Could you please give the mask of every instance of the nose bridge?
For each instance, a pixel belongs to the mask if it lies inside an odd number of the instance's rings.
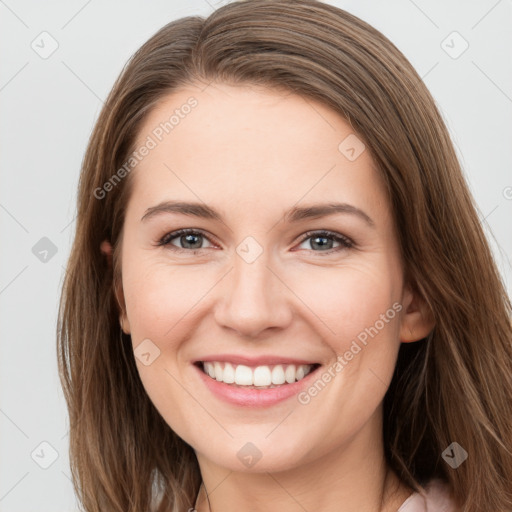
[[[269,327],[283,327],[291,317],[286,298],[286,288],[270,269],[271,263],[270,253],[264,250],[263,246],[252,237],[247,237],[236,248],[236,252],[233,256],[233,268],[225,280],[216,314],[217,321],[222,325],[233,329],[246,336],[255,336],[261,331]]]

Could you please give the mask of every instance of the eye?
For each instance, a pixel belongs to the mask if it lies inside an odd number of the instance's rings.
[[[206,239],[209,243],[209,238],[199,230],[194,229],[182,229],[166,234],[158,241],[157,246],[167,246],[168,248],[178,252],[186,252],[194,254],[205,248],[201,246]],[[317,252],[329,254],[354,247],[355,245],[353,241],[347,237],[338,233],[324,230],[319,231],[311,231],[304,234],[300,243],[310,240],[309,247],[313,252]],[[176,246],[172,241],[177,239],[181,246]],[[338,247],[332,247],[333,242],[339,244]]]
[[[162,237],[157,244],[159,246],[169,246],[170,249],[180,252],[190,252],[195,253],[204,248],[201,246],[204,240],[208,240],[208,238],[200,231],[192,229],[181,229],[167,234]],[[179,243],[182,244],[182,247],[178,247],[174,244],[170,242],[175,239],[178,239]]]
[[[354,247],[355,245],[353,241],[347,237],[338,233],[324,230],[320,231],[306,232],[301,240],[301,244],[309,240],[309,248],[316,252],[326,253],[329,254]],[[334,248],[332,247],[333,241],[339,244],[339,246]],[[313,250],[318,247],[321,250]]]

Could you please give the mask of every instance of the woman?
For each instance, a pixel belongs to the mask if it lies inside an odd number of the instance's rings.
[[[251,0],[223,6],[206,19],[192,17],[174,21],[157,32],[130,60],[107,99],[89,143],[80,180],[76,234],[63,289],[59,320],[59,365],[70,416],[70,459],[76,491],[86,511],[164,511],[297,510],[454,511],[509,510],[512,506],[512,346],[511,307],[444,124],[432,98],[412,66],[388,39],[364,22],[338,8],[310,0]]]

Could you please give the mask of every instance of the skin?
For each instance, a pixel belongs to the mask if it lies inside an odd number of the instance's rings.
[[[367,150],[351,162],[337,147],[354,130],[338,113],[317,102],[274,89],[216,83],[208,86],[193,84],[167,96],[147,117],[137,139],[140,146],[155,128],[193,95],[199,103],[133,170],[134,187],[126,212],[121,250],[122,285],[116,290],[123,309],[120,319],[123,330],[131,335],[134,349],[147,338],[159,348],[160,354],[148,367],[135,358],[147,394],[170,427],[195,450],[212,511],[228,512],[242,510],[280,512],[311,510],[354,512],[398,509],[411,492],[387,467],[384,457],[382,435],[382,402],[393,373],[400,343],[421,340],[434,328],[425,304],[404,281],[398,241],[385,188]],[[359,334],[378,320],[396,302],[403,307],[306,406],[294,398],[263,409],[242,408],[221,401],[205,387],[191,364],[202,356],[223,353],[288,355],[322,363],[327,368],[346,352]],[[291,207],[342,201],[363,210],[374,222],[373,227],[355,215],[344,213],[290,223],[283,216]],[[166,200],[203,202],[221,212],[225,222],[165,212],[141,222],[146,210]],[[329,237],[325,249],[315,244],[317,234],[303,240],[302,234],[314,230],[329,230],[350,238],[356,245],[348,249]],[[264,251],[250,264],[236,253],[237,246],[250,235]],[[244,467],[236,453],[249,441],[263,454],[254,467]],[[166,246],[156,245],[163,236],[184,227],[203,231],[191,242],[177,236]],[[200,512],[210,510],[202,492],[196,509]],[[105,240],[101,250],[111,258],[111,245]]]

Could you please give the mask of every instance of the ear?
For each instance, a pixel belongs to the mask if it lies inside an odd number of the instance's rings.
[[[130,327],[126,312],[126,307],[124,299],[124,293],[122,287],[122,281],[115,284],[114,293],[121,311],[120,312],[119,320],[122,329],[125,334],[130,334]],[[104,240],[100,245],[100,249],[106,258],[108,263],[109,269],[113,270],[113,250],[112,246],[108,240]]]
[[[414,342],[422,339],[428,336],[435,326],[435,321],[429,306],[420,294],[407,285],[404,289],[403,302],[402,300],[403,310],[400,329],[400,341],[404,343]]]

